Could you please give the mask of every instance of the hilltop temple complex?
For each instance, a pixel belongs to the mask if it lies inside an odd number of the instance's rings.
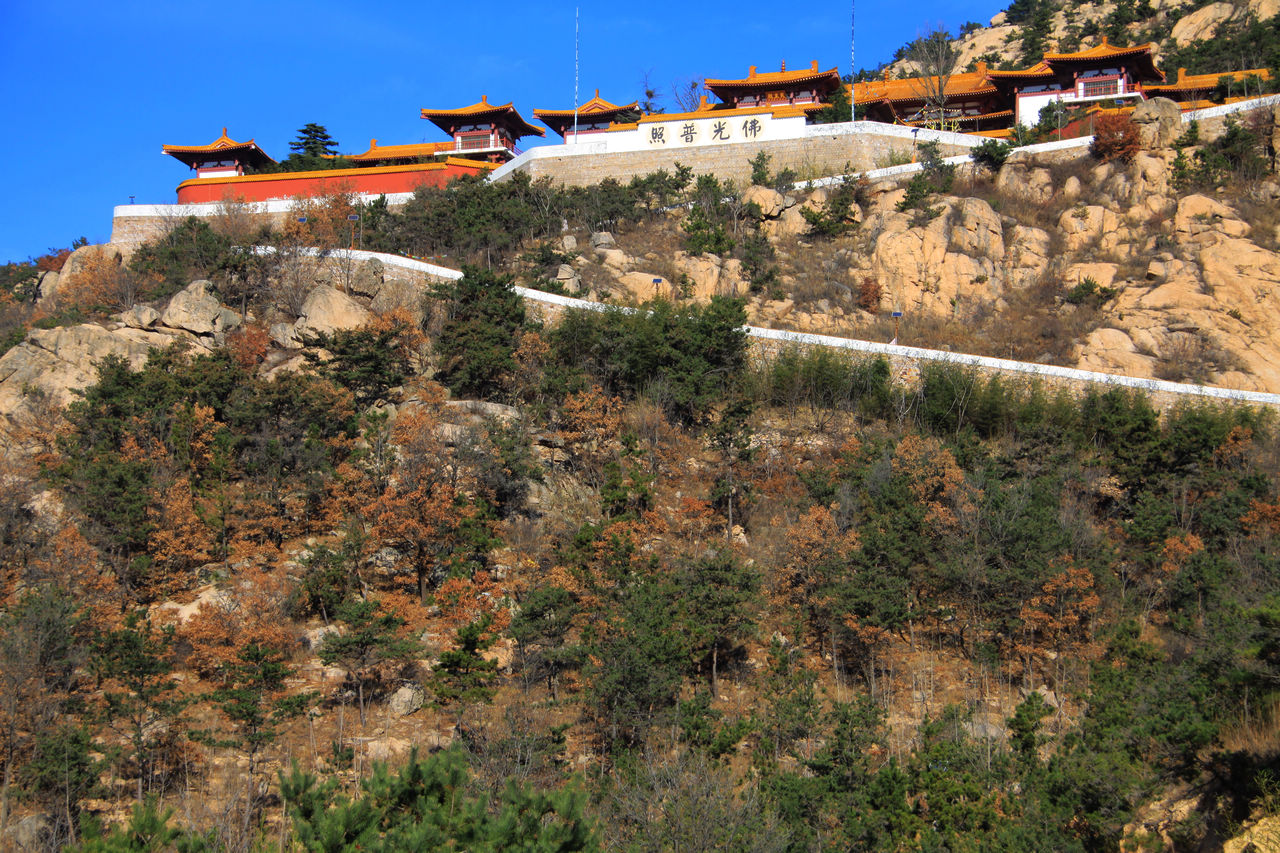
[[[1126,109],[1151,96],[1169,98],[1187,110],[1209,106],[1223,79],[1246,84],[1270,78],[1266,68],[1190,76],[1181,68],[1172,81],[1156,66],[1152,43],[1122,48],[1103,39],[1100,45],[1073,53],[1048,53],[1029,69],[995,70],[980,62],[973,69],[941,76],[889,78],[845,84],[836,68],[821,70],[816,60],[805,68],[762,72],[753,65],[744,78],[704,79],[704,93],[695,109],[683,113],[642,112],[636,101],[618,105],[602,98],[598,89],[588,101],[570,108],[532,110],[532,116],[560,136],[566,155],[665,151],[669,149],[802,140],[812,136],[805,128],[821,118],[816,115],[841,95],[866,122],[1004,138],[1018,125],[1036,125],[1043,109],[1053,104],[1080,109]],[[196,175],[178,186],[179,203],[211,202],[233,197],[253,202],[344,190],[364,194],[406,194],[421,186],[443,186],[457,177],[485,174],[521,159],[520,139],[545,136],[545,130],[526,121],[511,103],[496,105],[483,96],[479,102],[455,109],[422,109],[420,115],[449,137],[444,141],[383,145],[372,139],[366,152],[342,156],[352,167],[313,171],[286,171],[252,140],[237,142],[224,133],[208,145],[163,146],[162,151],[190,167]]]

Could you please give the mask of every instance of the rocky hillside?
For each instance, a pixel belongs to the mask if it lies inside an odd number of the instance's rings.
[[[1280,217],[1276,212],[1280,183],[1269,166],[1278,140],[1275,109],[1244,115],[1251,128],[1257,178],[1215,184],[1186,176],[1199,150],[1215,150],[1224,128],[1203,128],[1193,145],[1170,111],[1154,100],[1134,114],[1145,143],[1128,158],[1102,163],[1084,147],[1039,158],[1015,154],[997,171],[963,168],[948,191],[932,193],[927,219],[904,205],[905,180],[886,180],[858,185],[845,215],[857,227],[844,237],[816,236],[803,213],[819,213],[843,190],[779,191],[759,185],[742,194],[741,203],[759,205],[761,230],[776,252],[777,281],[754,287],[740,259],[667,249],[683,237],[680,219],[636,228],[558,268],[559,281],[592,297],[638,302],[671,293],[704,300],[714,293],[746,294],[749,321],[756,325],[885,341],[896,335],[901,343],[1164,379],[1280,393],[1280,290]],[[905,315],[897,327],[885,320],[895,310]]]
[[[1269,67],[1275,75],[1280,56],[1280,41],[1275,32],[1275,16],[1280,13],[1278,0],[1254,0],[1232,3],[1205,0],[1141,2],[1125,0],[1079,4],[1054,0],[1015,0],[1006,10],[995,15],[985,27],[976,23],[967,25],[953,43],[956,50],[958,70],[971,70],[980,60],[997,69],[1021,68],[1036,63],[1044,52],[1070,52],[1096,46],[1105,35],[1115,45],[1155,43],[1157,64],[1169,74],[1176,75],[1178,67],[1186,67],[1191,74]],[[915,73],[903,50],[887,68],[894,76],[904,76]],[[1262,37],[1251,27],[1263,23]]]
[[[916,175],[799,191],[758,163],[758,185],[740,189],[680,172],[560,194],[548,186],[464,184],[366,214],[374,247],[471,265],[459,281],[435,282],[304,250],[335,245],[296,223],[254,237],[274,250],[250,253],[230,220],[188,221],[127,259],[110,247],[83,247],[39,280],[35,301],[0,305],[19,330],[0,359],[0,402],[7,444],[0,467],[0,681],[0,847],[150,849],[511,849],[594,850],[1213,849],[1251,822],[1237,847],[1271,837],[1277,815],[1277,550],[1280,539],[1280,443],[1267,412],[1187,404],[1160,414],[1144,396],[1097,390],[1073,396],[932,364],[911,384],[895,381],[885,360],[792,350],[753,360],[739,327],[752,323],[1280,392],[1275,287],[1280,278],[1274,112],[1192,131],[1153,101],[1100,146],[1041,157],[987,148],[985,165],[952,170],[923,145]],[[532,314],[512,282],[651,310]],[[348,222],[350,199],[324,201],[333,223]]]

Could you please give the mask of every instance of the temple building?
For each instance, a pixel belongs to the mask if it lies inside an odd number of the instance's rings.
[[[421,109],[421,117],[430,121],[453,138],[453,147],[449,153],[455,156],[470,159],[484,159],[497,163],[505,162],[520,154],[515,142],[526,136],[545,136],[545,131],[528,123],[515,109],[511,103],[498,106],[487,103],[487,96],[483,96],[480,102],[466,107],[450,110]]]
[[[1037,123],[1042,109],[1055,101],[1070,105],[1107,100],[1136,102],[1145,99],[1144,85],[1165,82],[1165,75],[1155,65],[1151,43],[1129,47],[1112,46],[1104,35],[1101,45],[1074,53],[1048,53],[1033,67],[1019,71],[989,71],[988,76],[1008,102],[1013,104],[1015,123],[1030,126]]]
[[[372,139],[369,151],[346,158],[354,162],[354,167],[309,171],[281,171],[274,168],[278,164],[251,140],[243,143],[229,139],[224,128],[222,135],[207,146],[163,145],[162,151],[196,170],[196,177],[181,183],[177,189],[177,201],[182,204],[214,203],[231,199],[254,202],[338,192],[354,192],[365,195],[406,194],[423,185],[443,187],[451,180],[466,175],[485,174],[497,165],[490,161],[453,157],[454,142],[380,146]]]
[[[821,72],[815,59],[809,68],[788,72],[784,61],[779,72],[758,72],[757,66],[750,66],[747,78],[735,79],[705,79],[705,88],[716,95],[725,106],[732,109],[764,107],[801,106],[806,112],[823,108],[823,100],[841,86],[840,73],[834,68]]]
[[[852,101],[864,109],[865,118],[874,121],[934,126],[959,132],[979,132],[1007,127],[1012,120],[1013,112],[995,85],[989,80],[986,62],[979,62],[975,71],[955,73],[943,79],[942,86],[946,104],[939,114],[931,115],[929,102],[935,100],[939,87],[938,76],[889,79],[887,71],[882,79],[853,83]]]
[[[1187,75],[1180,69],[1177,82],[1169,83],[1155,63],[1152,43],[1123,47],[1110,44],[1104,36],[1100,45],[1072,53],[1046,53],[1040,61],[1026,69],[997,71],[980,62],[974,71],[955,73],[944,80],[945,106],[940,110],[927,104],[937,99],[938,77],[914,77],[853,83],[850,98],[867,119],[968,132],[998,132],[1017,124],[1031,126],[1038,123],[1042,109],[1056,102],[1068,106],[1106,102],[1132,105],[1149,97],[1166,97],[1181,103],[1184,110],[1206,106],[1205,96],[1218,88],[1219,74]],[[1226,74],[1234,80],[1269,79],[1266,68]]]
[[[779,72],[762,72],[751,66],[746,77],[737,79],[705,79],[704,88],[720,100],[712,101],[702,94],[699,105],[687,112],[638,114],[636,102],[622,107],[602,100],[598,94],[577,109],[578,134],[591,133],[595,142],[607,133],[610,146],[630,146],[632,150],[667,148],[791,138],[802,130],[808,115],[825,107],[824,99],[837,90],[841,80],[836,69],[820,71],[816,60],[803,70],[787,71],[784,62]],[[572,135],[575,110],[538,110],[533,114],[567,140]]]
[[[255,171],[269,164],[273,165],[277,162],[268,155],[251,139],[246,142],[237,142],[229,138],[225,126],[220,136],[208,145],[192,146],[162,145],[162,152],[175,158],[186,164],[197,173],[197,179],[242,176]]]
[[[616,123],[633,123],[639,116],[638,101],[625,105],[616,105],[602,99],[597,88],[593,97],[574,110],[560,110],[534,109],[532,114],[567,141],[571,134],[595,133],[608,130]]]

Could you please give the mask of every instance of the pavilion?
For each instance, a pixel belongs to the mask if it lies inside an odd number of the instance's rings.
[[[451,156],[487,160],[498,163],[505,162],[520,154],[515,143],[524,136],[545,136],[545,131],[528,123],[516,110],[511,102],[501,105],[490,105],[484,95],[481,101],[466,107],[449,110],[421,109],[421,117],[430,121],[453,138],[453,148],[448,152]]]
[[[162,153],[172,156],[196,171],[198,178],[207,178],[241,176],[254,172],[269,164],[273,165],[277,162],[268,155],[251,139],[246,142],[236,142],[227,135],[227,128],[223,126],[221,135],[211,143],[201,146],[162,145]]]
[[[574,110],[560,110],[534,109],[532,114],[567,141],[570,134],[595,133],[608,130],[614,123],[632,123],[639,117],[638,102],[634,101],[626,105],[616,105],[602,99],[597,88],[593,97]]]
[[[747,78],[733,79],[705,79],[705,88],[715,94],[728,109],[791,106],[801,106],[806,112],[824,108],[823,99],[840,87],[842,81],[836,68],[820,71],[816,60],[806,69],[788,71],[784,61],[779,72],[759,72],[756,66],[750,66]]]

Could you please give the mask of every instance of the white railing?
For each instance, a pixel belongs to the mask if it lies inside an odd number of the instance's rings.
[[[748,336],[756,340],[777,342],[786,345],[817,346],[924,362],[942,362],[983,369],[1071,382],[1138,389],[1146,392],[1224,400],[1255,405],[1280,406],[1280,394],[1276,394],[1180,383],[1003,359],[823,335],[747,326],[745,330]],[[395,255],[355,250],[349,256],[359,260],[377,259],[387,266],[410,270],[450,280],[461,279],[463,272]],[[516,286],[515,290],[523,299],[564,308],[596,311],[615,310],[635,310]],[[349,251],[337,250],[331,256]]]

